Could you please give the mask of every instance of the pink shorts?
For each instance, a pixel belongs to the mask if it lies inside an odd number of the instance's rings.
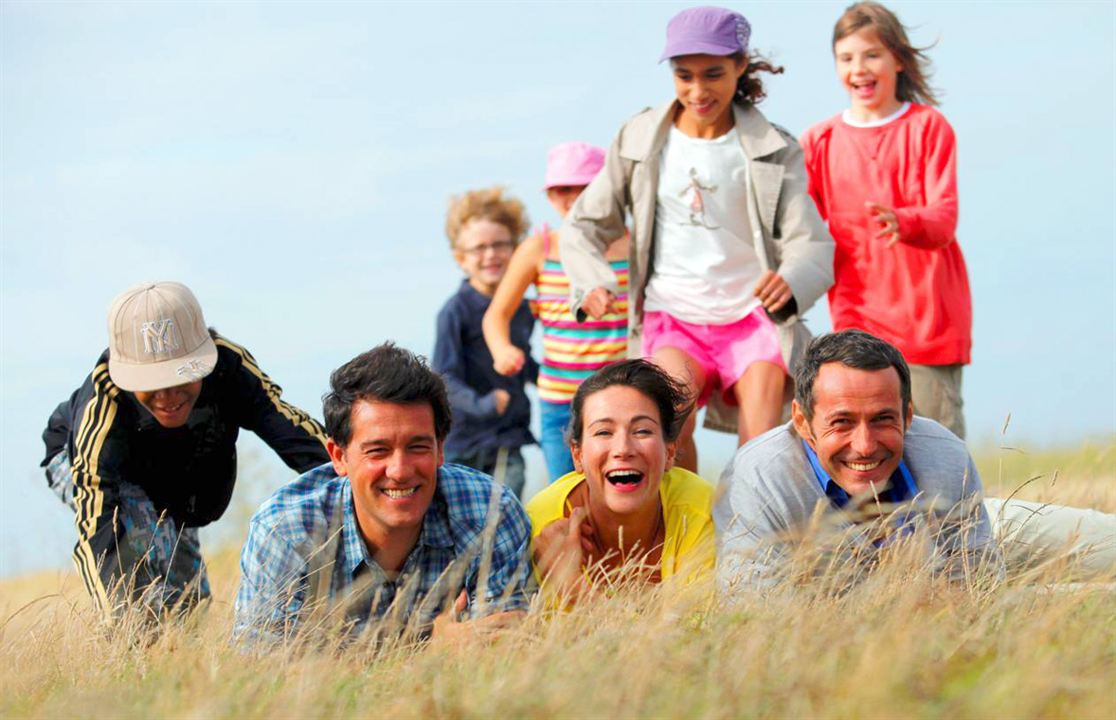
[[[772,363],[786,371],[777,329],[761,305],[737,322],[723,325],[692,324],[678,319],[665,312],[653,311],[644,314],[642,343],[642,354],[649,358],[660,348],[671,347],[687,353],[705,370],[707,380],[698,400],[699,406],[705,406],[716,384],[722,390],[725,401],[731,405],[737,404],[733,386],[753,363],[763,361]]]

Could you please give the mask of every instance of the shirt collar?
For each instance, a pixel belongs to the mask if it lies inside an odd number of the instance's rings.
[[[838,507],[843,507],[850,499],[849,494],[831,478],[821,465],[819,458],[806,440],[801,441],[817,481],[828,498]],[[910,499],[917,495],[917,483],[903,459],[890,478],[889,486],[885,492],[884,496],[888,502],[902,502]]]
[[[341,501],[343,506],[342,542],[345,554],[345,566],[352,576],[364,562],[370,565],[375,563],[361,534],[356,518],[352,493],[351,480],[343,484]],[[423,521],[423,525],[416,547],[453,547],[454,543],[450,527],[446,502],[441,493],[437,490]]]

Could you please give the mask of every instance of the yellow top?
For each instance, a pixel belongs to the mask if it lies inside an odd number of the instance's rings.
[[[665,528],[661,564],[661,576],[664,581],[685,571],[687,583],[705,579],[712,575],[715,561],[715,543],[712,513],[713,486],[701,477],[681,468],[673,468],[664,474],[660,487],[660,498],[662,503]],[[532,540],[548,525],[564,517],[567,496],[585,479],[584,473],[572,472],[563,476],[539,492],[525,506],[532,525]]]

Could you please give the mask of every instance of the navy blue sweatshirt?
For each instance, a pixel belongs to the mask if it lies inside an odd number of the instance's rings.
[[[519,373],[511,377],[499,375],[493,368],[493,359],[483,338],[482,319],[492,299],[471,286],[466,280],[439,312],[432,366],[446,380],[453,417],[452,428],[445,442],[447,459],[457,455],[470,454],[480,450],[504,448],[513,449],[536,442],[530,431],[530,404],[525,391],[525,383],[537,381],[538,365],[531,357],[529,343],[534,321],[527,301],[522,302],[510,324],[510,337],[513,344],[525,353],[526,361]],[[497,388],[509,392],[510,400],[505,415],[497,415],[494,392]]]

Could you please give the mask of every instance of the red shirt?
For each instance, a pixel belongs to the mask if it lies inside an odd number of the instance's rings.
[[[913,103],[905,114],[881,126],[864,128],[847,125],[839,115],[812,126],[801,139],[809,180],[809,190],[836,243],[835,283],[828,293],[833,329],[859,328],[884,339],[898,347],[909,363],[925,365],[969,364],[970,360],[972,312],[966,265],[955,236],[958,207],[956,180],[956,141],[952,128],[939,111]],[[868,201],[894,209],[899,222],[900,242],[888,249],[887,240],[873,238],[879,227],[872,221],[864,204]]]

